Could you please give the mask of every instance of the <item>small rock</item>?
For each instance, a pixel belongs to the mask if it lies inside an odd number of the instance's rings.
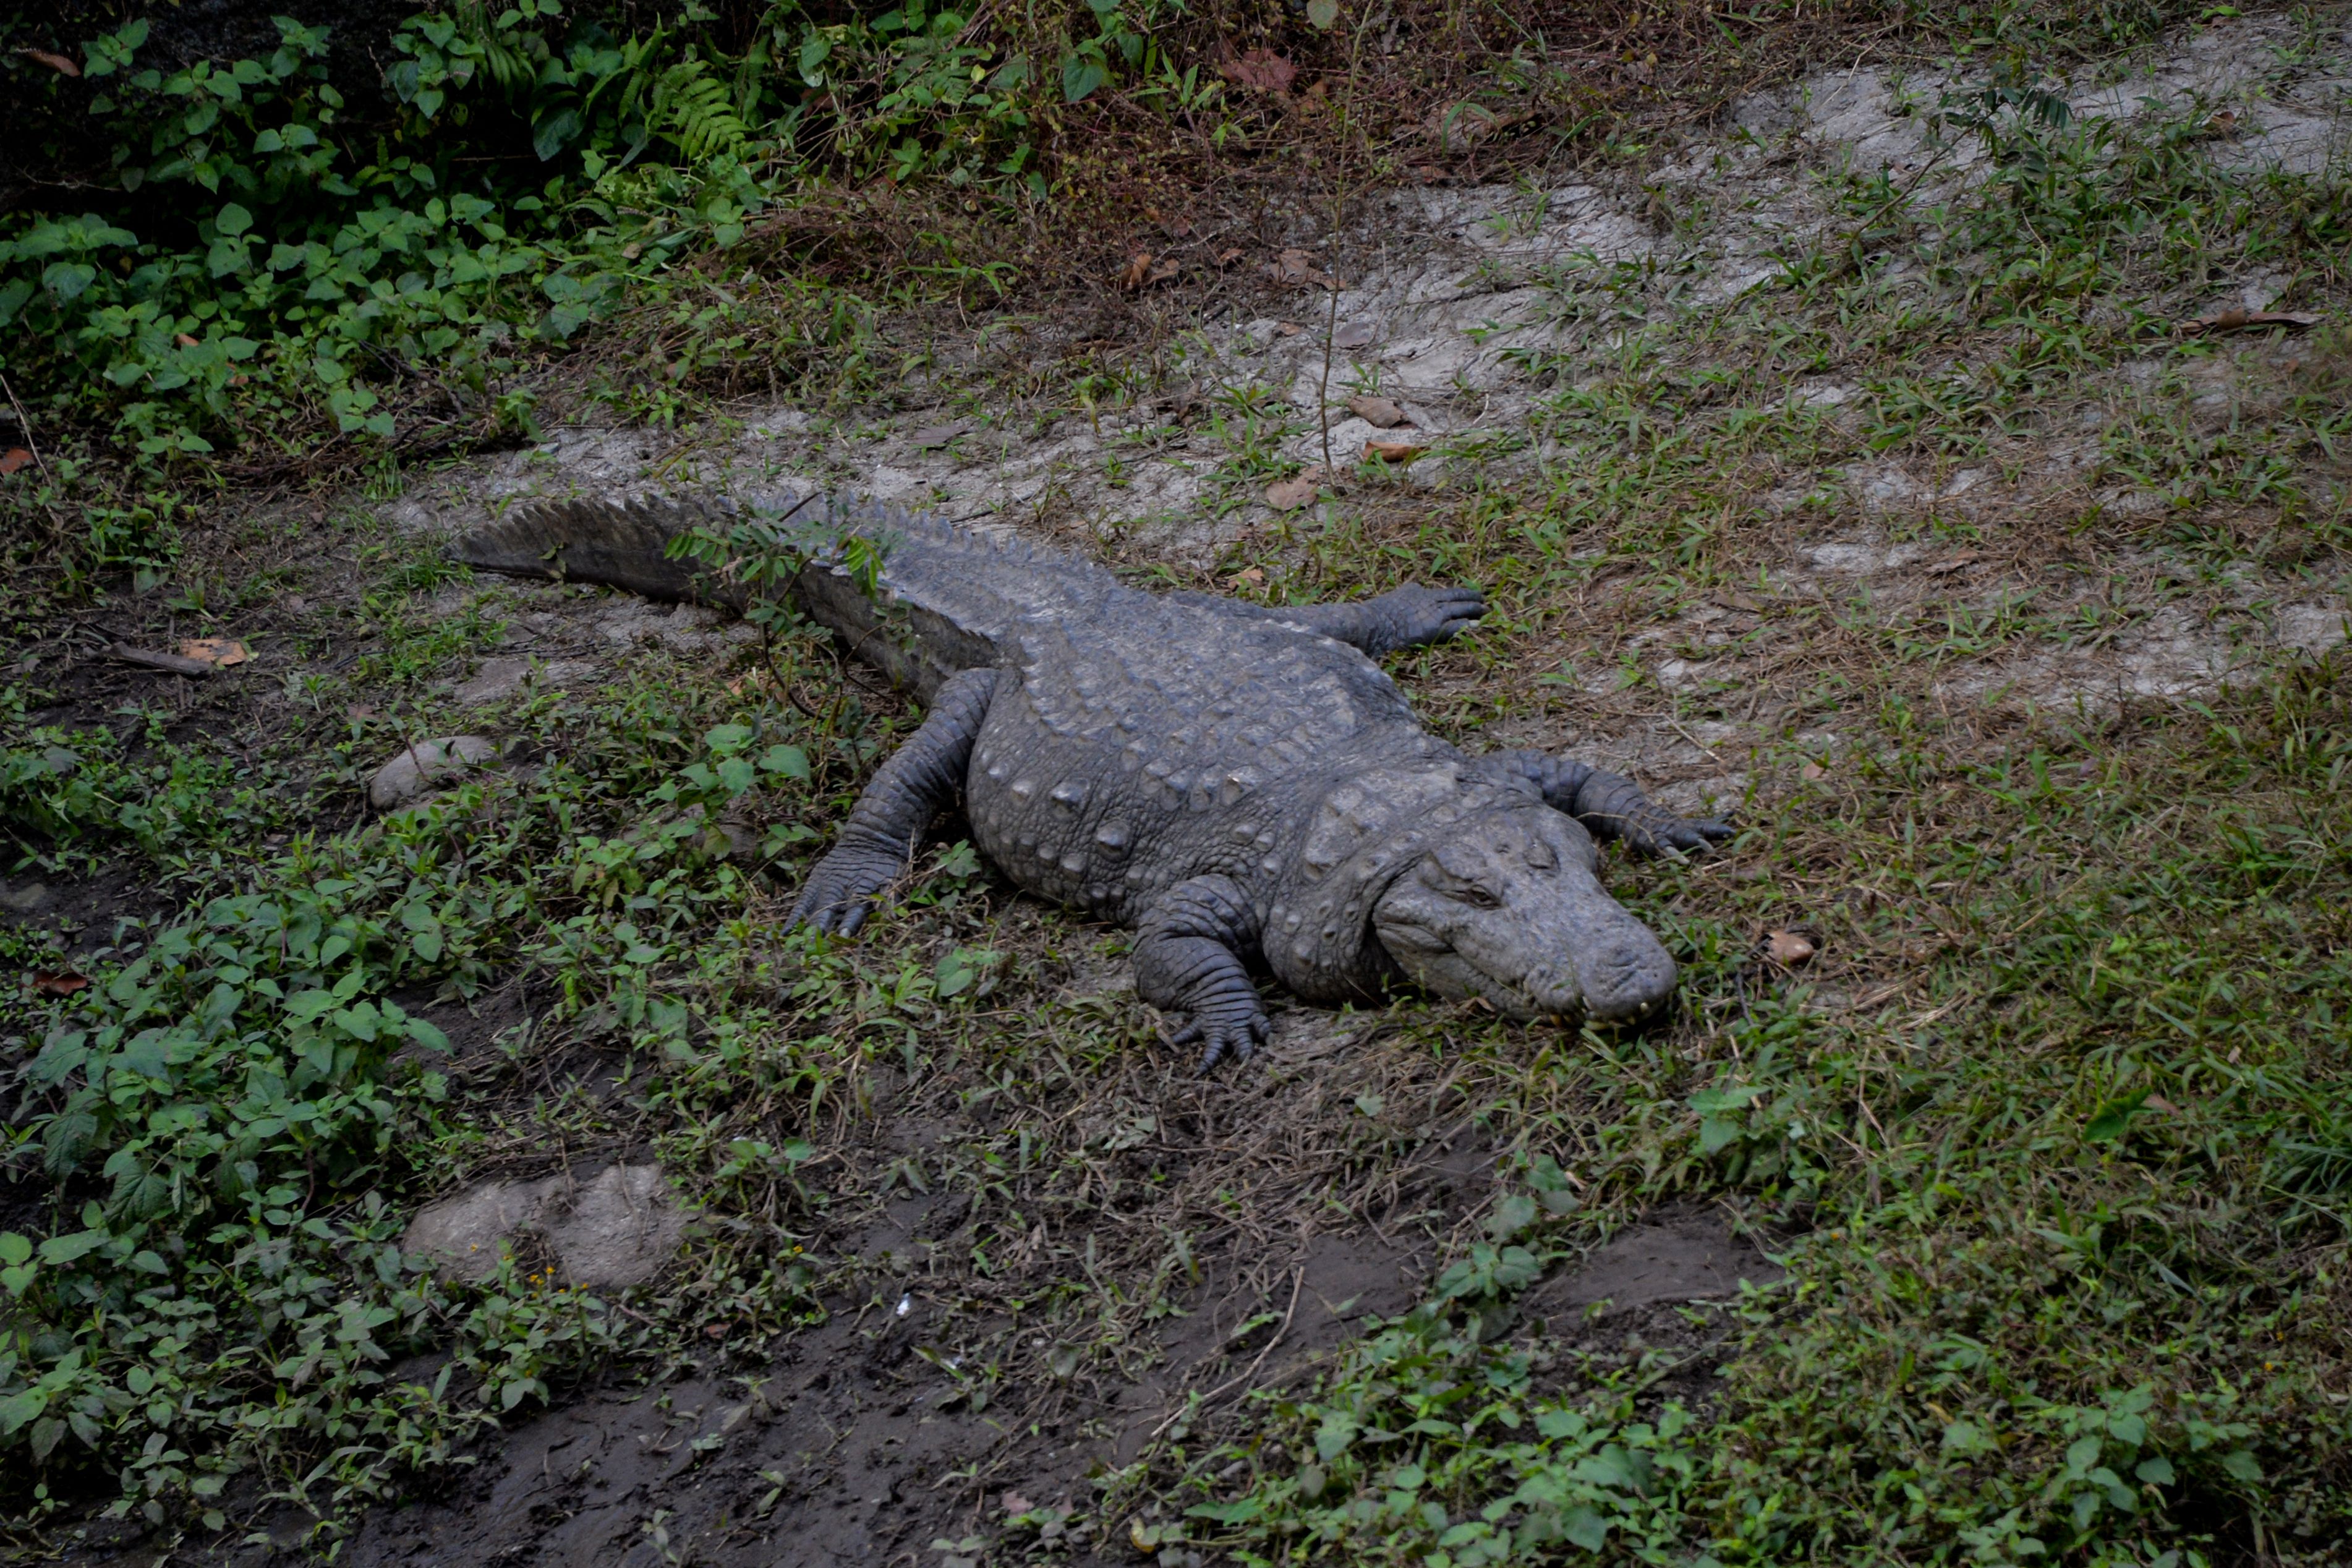
[[[553,1199],[541,1222],[572,1282],[593,1287],[615,1287],[641,1283],[652,1278],[674,1255],[684,1232],[685,1215],[675,1205],[659,1166],[615,1164],[562,1201]]]
[[[478,705],[506,700],[535,688],[562,689],[587,681],[596,674],[597,666],[591,660],[562,658],[538,662],[516,657],[486,660],[473,678],[454,689],[453,694],[462,704]]]
[[[954,422],[925,427],[915,432],[910,437],[910,443],[917,450],[926,450],[944,447],[969,430],[969,422]]]
[[[434,1258],[444,1279],[475,1282],[490,1277],[523,1229],[537,1229],[554,1250],[563,1281],[595,1289],[645,1283],[674,1257],[687,1224],[659,1165],[613,1164],[583,1184],[572,1171],[531,1182],[488,1181],[428,1206],[414,1216],[403,1237],[402,1250]]]
[[[38,913],[47,906],[50,900],[49,889],[42,883],[37,881],[0,889],[0,908],[20,915],[31,915]]]
[[[748,823],[729,816],[709,818],[704,807],[694,805],[679,815],[685,819],[704,826],[707,837],[714,833],[725,847],[715,850],[718,858],[730,860],[748,860],[755,858],[759,846],[759,836]]]
[[[519,692],[529,679],[531,666],[528,659],[517,658],[486,659],[471,679],[455,688],[454,696],[461,704],[477,705],[502,700]]]
[[[379,811],[390,811],[415,799],[435,787],[497,758],[496,743],[481,736],[465,735],[414,743],[387,761],[373,773],[369,785],[369,801]]]

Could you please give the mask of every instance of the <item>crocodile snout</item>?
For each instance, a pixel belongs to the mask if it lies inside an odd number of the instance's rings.
[[[1505,814],[1465,825],[1452,839],[1435,847],[1413,875],[1400,879],[1374,911],[1374,928],[1390,953],[1411,976],[1440,994],[1478,998],[1512,1016],[1625,1022],[1650,1015],[1669,998],[1679,978],[1675,963],[1654,935],[1611,897],[1595,874],[1595,851],[1584,829],[1571,819],[1549,811]]]
[[[1601,1021],[1626,1021],[1643,1016],[1670,997],[1679,977],[1676,964],[1662,945],[1646,929],[1638,926],[1612,934],[1579,957],[1578,968],[1583,982],[1583,994],[1590,1016]]]
[[[1537,1014],[1573,1018],[1584,1016],[1601,1022],[1629,1021],[1646,1016],[1672,994],[1679,977],[1676,964],[1660,943],[1643,928],[1636,927],[1578,943],[1580,950],[1530,968],[1523,984]]]

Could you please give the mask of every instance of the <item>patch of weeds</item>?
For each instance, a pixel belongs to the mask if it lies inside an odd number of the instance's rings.
[[[598,1363],[698,1325],[715,1300],[780,1328],[806,1308],[782,1231],[816,1200],[793,1179],[805,1139],[757,1129],[760,1116],[812,1114],[842,1073],[822,1038],[793,1067],[769,1048],[775,966],[792,965],[793,1005],[823,1014],[856,998],[910,1033],[835,1028],[851,1058],[923,1039],[922,1020],[970,1004],[992,957],[958,949],[906,972],[803,941],[780,956],[744,919],[757,891],[711,823],[728,810],[768,820],[770,853],[803,853],[803,813],[824,810],[871,752],[856,712],[838,708],[822,730],[787,706],[740,703],[709,675],[698,684],[644,683],[586,710],[544,705],[529,717],[552,758],[530,778],[482,773],[423,806],[342,834],[267,847],[290,814],[199,747],[131,764],[104,736],[23,732],[0,760],[7,829],[47,864],[131,851],[204,892],[184,915],[89,963],[89,985],[58,1003],[24,993],[0,1002],[16,1099],[8,1157],[16,1184],[45,1188],[46,1226],[0,1236],[13,1327],[0,1352],[0,1443],[19,1456],[22,1487],[121,1483],[113,1511],[157,1520],[191,1504],[212,1530],[231,1478],[255,1470],[330,1521],[411,1472],[455,1461],[469,1435]],[[761,1222],[711,1249],[692,1279],[623,1315],[611,1297],[507,1271],[480,1287],[439,1284],[427,1259],[401,1252],[402,1196],[481,1139],[481,1109],[450,1079],[447,1040],[413,998],[467,996],[518,975],[555,998],[551,1023],[618,1039],[654,1069],[652,1105],[678,1122],[664,1152]],[[440,1370],[414,1379],[385,1376],[387,1363],[431,1350]],[[781,1096],[741,1115],[746,1072]],[[774,650],[788,673],[814,647],[791,636]]]

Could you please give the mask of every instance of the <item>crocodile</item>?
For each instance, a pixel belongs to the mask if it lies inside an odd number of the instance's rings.
[[[1519,1019],[1633,1021],[1661,1008],[1676,986],[1677,966],[1661,942],[1602,888],[1596,839],[1616,839],[1641,854],[1700,850],[1731,835],[1727,824],[1671,814],[1622,775],[1528,749],[1472,755],[1428,731],[1379,658],[1456,636],[1485,612],[1477,589],[1411,584],[1361,601],[1267,606],[1190,591],[1151,592],[1001,531],[822,492],[758,514],[831,543],[762,586],[674,547],[682,535],[742,540],[746,516],[724,501],[655,498],[525,503],[461,540],[457,557],[486,571],[608,584],[648,596],[735,606],[781,593],[922,703],[921,725],[880,767],[800,889],[792,921],[847,936],[908,868],[922,834],[960,798],[981,853],[1021,888],[1136,931],[1131,962],[1139,995],[1181,1020],[1171,1041],[1201,1047],[1202,1071],[1264,1042],[1270,1025],[1254,976],[1265,973],[1310,1004],[1375,1000],[1400,980]],[[858,539],[880,549],[858,570],[841,545]]]

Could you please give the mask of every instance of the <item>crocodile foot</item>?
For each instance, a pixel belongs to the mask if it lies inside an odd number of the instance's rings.
[[[1237,1061],[1247,1061],[1269,1035],[1271,1022],[1253,999],[1247,1006],[1218,1006],[1195,1013],[1182,1029],[1170,1038],[1175,1046],[1200,1044],[1205,1048],[1198,1071],[1204,1077],[1230,1054]]]
[[[1447,640],[1475,625],[1486,610],[1482,591],[1467,586],[1428,587],[1410,584],[1369,602],[1382,615],[1384,640],[1394,647],[1413,647]]]

